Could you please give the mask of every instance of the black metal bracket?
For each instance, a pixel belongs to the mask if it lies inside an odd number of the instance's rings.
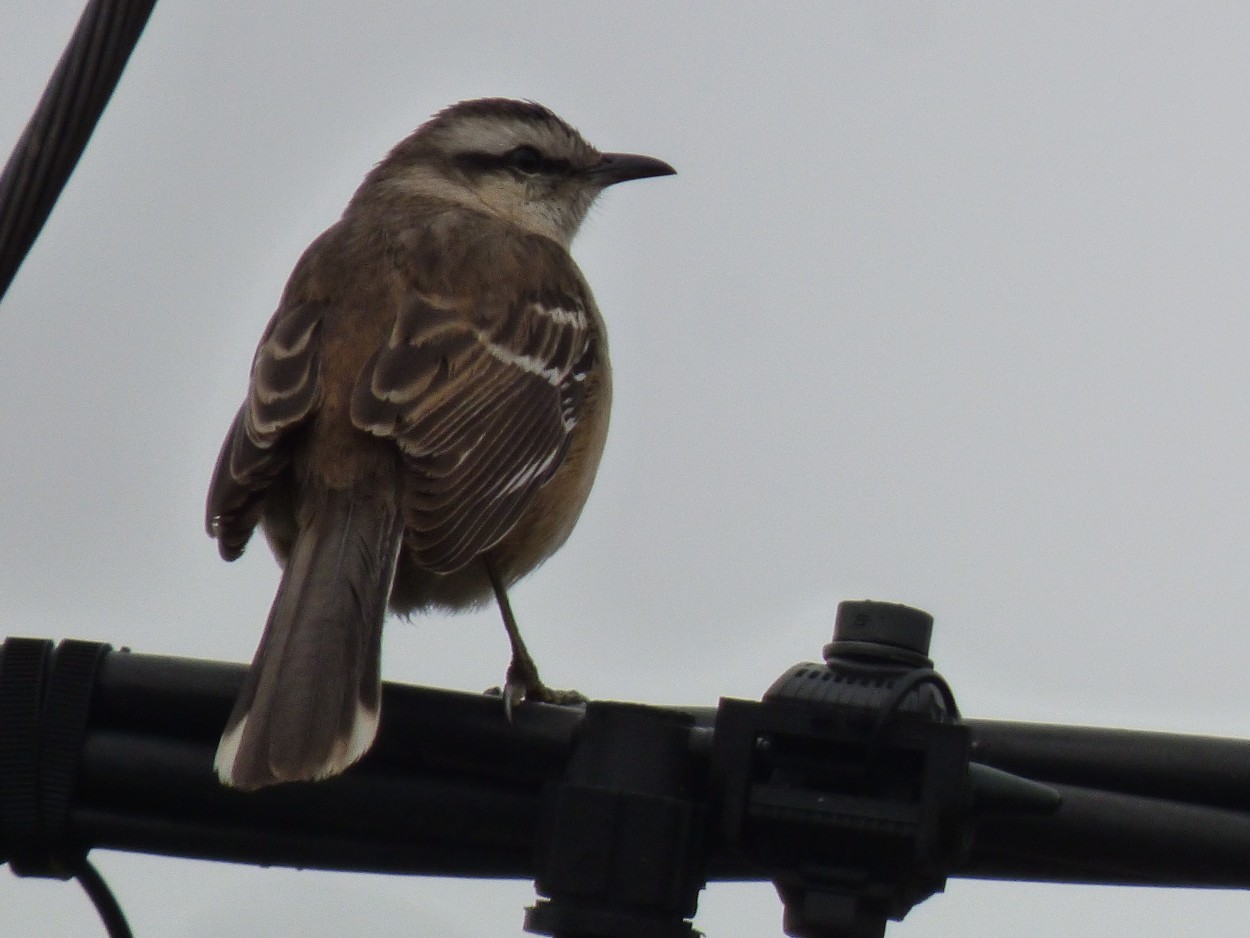
[[[68,640],[56,648],[48,639],[7,639],[0,665],[0,840],[4,857],[16,875],[67,879],[78,874],[87,849],[66,840],[66,830],[98,668],[111,646],[102,643]]]
[[[967,846],[967,817],[971,799],[968,729],[957,722],[955,703],[926,656],[932,619],[918,610],[892,604],[860,602],[840,605],[834,641],[826,647],[826,664],[798,664],[775,683],[761,702],[721,700],[710,767],[721,841],[774,881],[784,902],[786,933],[807,938],[878,938],[890,919],[900,919],[918,902],[944,887],[946,876]]]
[[[591,703],[579,731],[579,738],[563,779],[548,788],[539,819],[536,889],[546,898],[528,911],[525,924],[530,933],[568,938],[690,938],[697,934],[690,925],[704,880],[703,837],[705,813],[695,797],[689,741],[693,718],[684,712],[618,703]]]

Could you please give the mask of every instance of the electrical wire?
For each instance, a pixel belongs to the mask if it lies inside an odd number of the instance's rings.
[[[0,177],[0,300],[3,297],[42,228],[75,167],[117,83],[154,6],[156,0],[90,0],[37,106]]]
[[[122,909],[111,889],[92,863],[85,856],[74,866],[74,875],[93,904],[107,932],[108,938],[133,938],[133,934]]]

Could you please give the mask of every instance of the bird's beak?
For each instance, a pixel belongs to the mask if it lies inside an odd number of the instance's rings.
[[[676,170],[664,161],[644,155],[621,153],[604,153],[597,164],[585,171],[587,177],[595,181],[604,187],[625,181],[676,174]]]

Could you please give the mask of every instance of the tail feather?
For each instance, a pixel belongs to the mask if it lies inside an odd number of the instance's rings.
[[[403,529],[398,508],[343,489],[309,494],[304,505],[304,517],[253,662],[219,744],[214,767],[224,784],[250,790],[281,782],[318,779],[336,775],[363,756],[376,736],[380,706],[380,636]]]

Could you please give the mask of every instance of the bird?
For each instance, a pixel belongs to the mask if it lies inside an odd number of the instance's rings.
[[[603,320],[586,280],[568,252],[594,199],[609,185],[676,172],[662,160],[636,154],[599,152],[553,111],[532,101],[486,98],[451,104],[398,143],[365,177],[338,220],[310,244],[293,269],[254,356],[246,395],[223,442],[206,498],[206,527],[224,560],[236,560],[259,525],[284,570],[264,630],[217,749],[214,770],[225,785],[244,790],[337,776],[367,753],[377,733],[381,705],[380,642],[387,608],[401,615],[497,602],[513,651],[502,693],[508,718],[520,700],[566,701],[577,696],[545,687],[516,625],[506,591],[566,541],[588,497],[605,443],[611,399],[611,372]]]

